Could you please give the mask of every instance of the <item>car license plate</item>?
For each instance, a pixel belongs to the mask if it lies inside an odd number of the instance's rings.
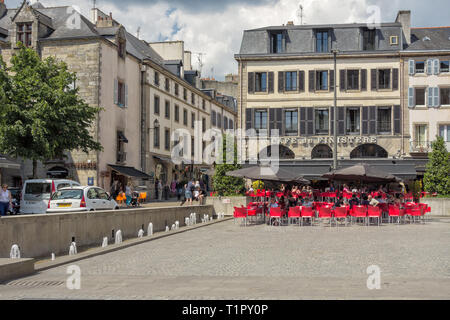
[[[58,207],[71,207],[71,203],[61,203],[63,204],[58,204]]]

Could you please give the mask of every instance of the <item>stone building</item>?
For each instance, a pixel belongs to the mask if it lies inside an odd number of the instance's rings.
[[[280,136],[280,153],[281,165],[289,166],[295,172],[313,180],[317,179],[331,168],[333,155],[334,87],[337,92],[337,157],[339,166],[346,166],[362,162],[366,162],[403,178],[411,179],[417,177],[416,163],[409,155],[410,128],[408,108],[404,100],[408,90],[407,72],[401,59],[401,51],[409,46],[410,12],[402,10],[394,23],[382,23],[375,27],[363,24],[309,25],[296,26],[291,23],[281,26],[274,26],[244,31],[240,52],[234,56],[239,64],[238,124],[242,128],[255,130],[262,133],[278,129]],[[337,50],[337,73],[334,72],[334,54]],[[246,159],[252,158],[247,150]],[[257,151],[264,151],[262,145]]]
[[[39,176],[67,177],[79,181],[82,185],[93,184],[109,190],[112,179],[120,179],[124,185],[130,179],[137,185],[146,185],[151,192],[156,178],[168,183],[175,178],[197,178],[210,167],[200,168],[185,165],[175,166],[169,157],[174,146],[168,139],[176,129],[183,128],[193,135],[192,122],[199,121],[203,131],[212,126],[211,110],[216,109],[234,120],[236,112],[219,103],[184,80],[182,74],[176,72],[177,64],[163,57],[148,43],[133,36],[118,22],[98,9],[92,9],[90,20],[70,6],[45,8],[40,2],[30,6],[25,0],[18,9],[8,9],[0,2],[0,44],[4,60],[9,61],[19,40],[39,53],[42,58],[53,56],[67,63],[70,71],[77,73],[76,85],[80,95],[89,105],[103,108],[90,128],[92,136],[100,142],[105,149],[101,152],[91,152],[87,154],[72,150],[65,159],[53,159],[39,165]],[[25,161],[23,178],[27,179],[31,173],[30,161]],[[202,150],[200,141],[196,149]]]
[[[428,154],[431,150],[431,143],[438,136],[443,137],[450,152],[450,35],[450,27],[441,28],[412,28],[411,33],[411,44],[401,54],[401,60],[406,71],[409,85],[403,101],[407,103],[410,121],[409,128],[411,135],[409,147],[409,152],[414,159],[426,159]]]

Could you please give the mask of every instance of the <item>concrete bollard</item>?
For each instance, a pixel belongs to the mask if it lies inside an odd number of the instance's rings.
[[[77,254],[77,250],[76,243],[74,242],[72,242],[69,248],[69,255],[75,255]]]
[[[147,234],[148,236],[152,236],[153,234],[153,224],[150,222],[148,226]]]
[[[20,259],[21,257],[20,249],[18,245],[16,244],[14,244],[11,248],[10,254],[10,258],[13,259]]]
[[[104,248],[108,246],[108,239],[109,238],[105,237],[104,236],[102,244],[102,248]]]
[[[138,232],[138,238],[142,238],[144,235],[144,230],[142,229],[141,228]]]
[[[115,239],[115,244],[119,244],[122,243],[123,239],[122,238],[122,234],[121,230],[119,230],[116,232]]]

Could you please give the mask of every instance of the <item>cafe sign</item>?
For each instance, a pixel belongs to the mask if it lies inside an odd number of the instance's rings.
[[[288,138],[279,138],[279,143],[282,145],[290,146],[290,145],[294,146],[303,145],[317,145],[321,144],[334,145],[334,137],[316,137],[306,138],[290,137]],[[338,145],[347,145],[347,144],[351,145],[372,144],[377,144],[377,137],[348,136],[343,136],[337,138]],[[273,139],[272,143],[277,143],[277,141]]]

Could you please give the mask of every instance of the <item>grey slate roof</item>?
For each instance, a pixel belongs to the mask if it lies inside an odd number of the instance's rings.
[[[411,45],[405,50],[411,50],[415,51],[424,50],[450,50],[450,27],[441,27],[437,28],[413,28],[411,31]],[[427,36],[429,40],[424,40]]]

